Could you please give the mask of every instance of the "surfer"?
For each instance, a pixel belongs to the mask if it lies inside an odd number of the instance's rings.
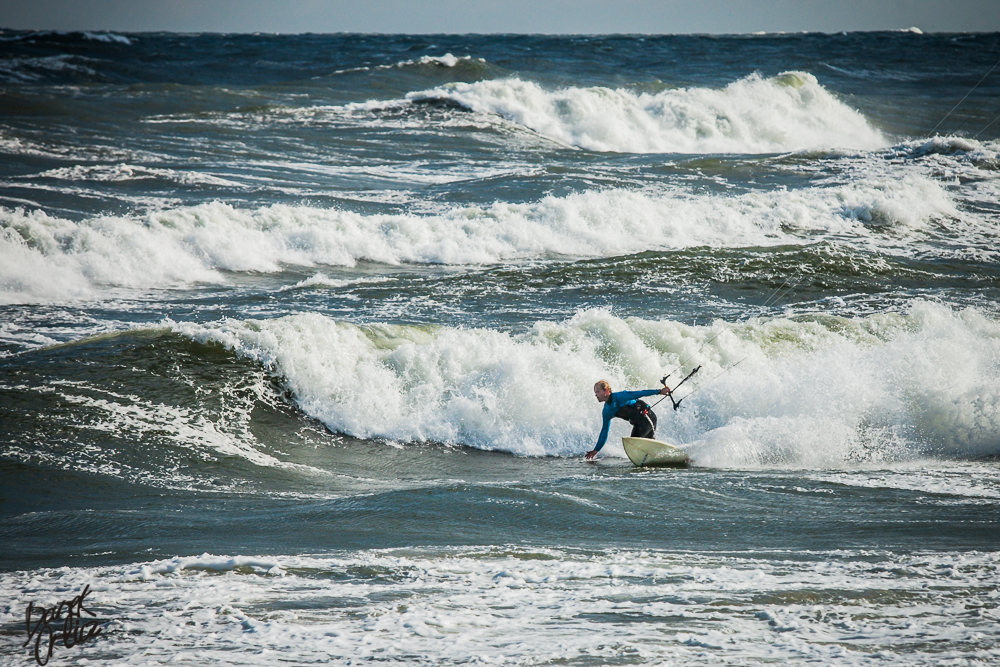
[[[585,459],[592,460],[606,443],[611,419],[615,417],[627,420],[634,426],[630,437],[653,438],[657,419],[655,415],[646,403],[640,400],[643,397],[660,394],[669,395],[671,390],[665,385],[661,390],[653,389],[612,393],[610,385],[606,380],[600,380],[594,386],[594,394],[598,401],[605,403],[602,412],[603,426],[595,448],[587,453]]]

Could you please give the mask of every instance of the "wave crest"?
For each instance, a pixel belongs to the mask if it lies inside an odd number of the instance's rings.
[[[537,84],[515,78],[451,84],[407,95],[410,101],[450,101],[477,112],[499,115],[565,144],[597,151],[648,153],[767,153],[835,148],[874,149],[888,146],[890,142],[861,115],[824,89],[811,73],[789,71],[771,79],[754,74],[720,89],[694,88],[669,90],[653,94],[600,87],[546,90]]]

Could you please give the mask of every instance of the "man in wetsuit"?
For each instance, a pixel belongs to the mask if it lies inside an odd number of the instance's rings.
[[[611,419],[617,417],[629,421],[633,426],[631,437],[653,438],[657,418],[647,404],[639,399],[643,397],[660,394],[665,395],[671,394],[669,388],[665,386],[659,390],[653,389],[612,393],[610,385],[605,379],[595,383],[594,390],[595,396],[599,402],[605,403],[602,412],[603,426],[595,448],[587,453],[585,459],[592,460],[606,443]]]

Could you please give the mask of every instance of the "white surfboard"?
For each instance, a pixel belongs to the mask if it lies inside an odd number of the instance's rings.
[[[626,453],[630,460],[637,466],[685,466],[690,463],[690,459],[684,451],[670,444],[646,438],[623,437],[622,442]]]

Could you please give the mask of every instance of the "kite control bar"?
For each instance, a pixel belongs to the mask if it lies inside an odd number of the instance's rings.
[[[674,410],[676,411],[679,407],[683,398],[678,400],[674,400],[672,392],[674,391],[683,384],[700,370],[701,366],[700,365],[696,367],[675,386],[673,390],[668,390],[666,397],[670,398]],[[661,379],[661,384],[666,385],[666,380],[671,376],[668,374]],[[654,406],[663,400],[661,398]]]

